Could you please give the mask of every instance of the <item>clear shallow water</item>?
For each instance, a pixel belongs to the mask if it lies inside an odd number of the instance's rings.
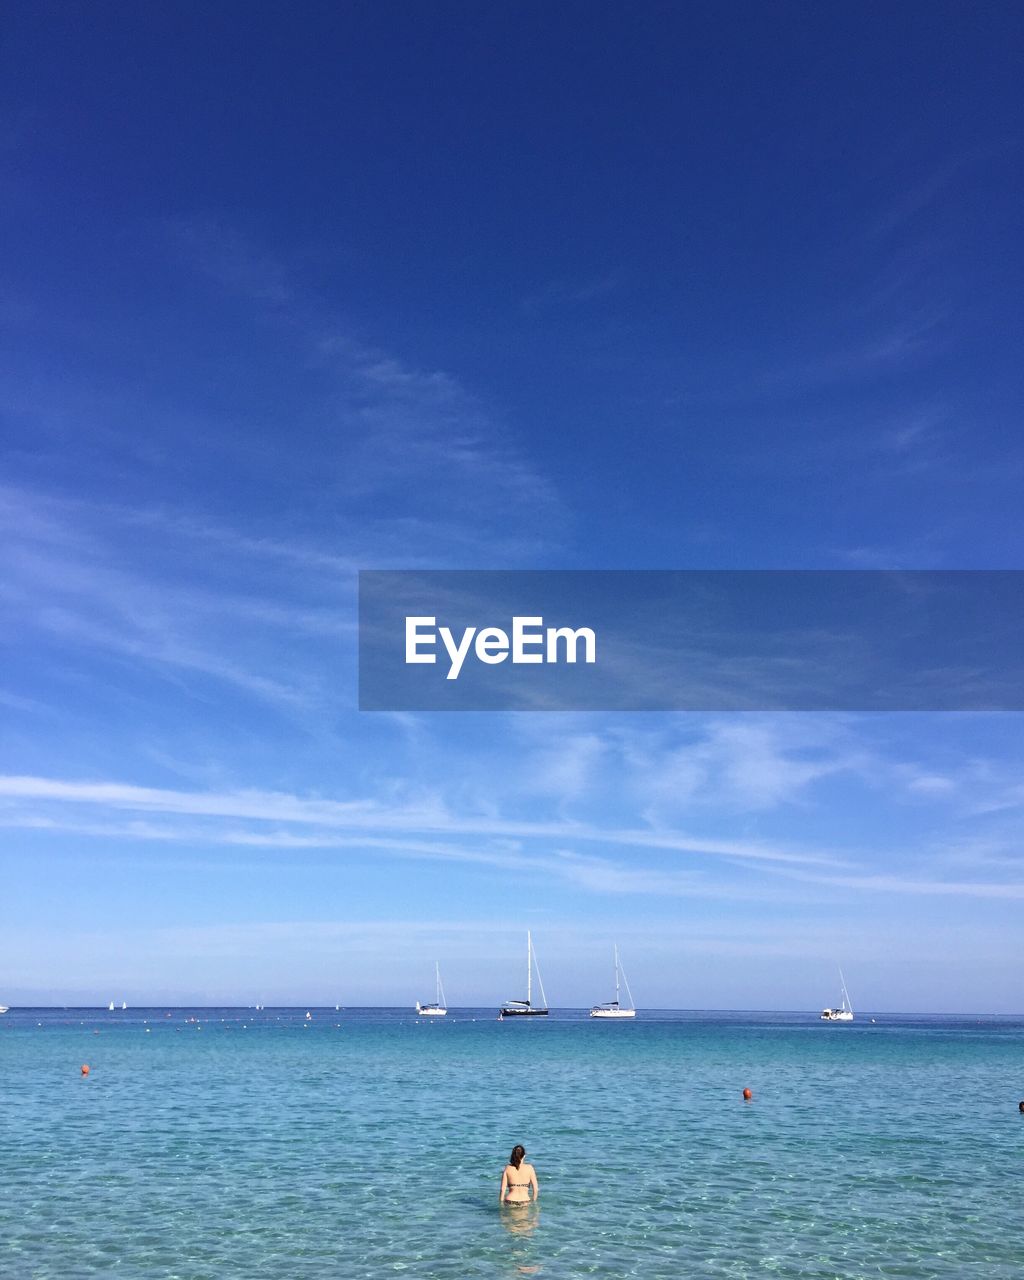
[[[7,1279],[102,1275],[256,1280],[400,1275],[435,1280],[538,1274],[550,1280],[584,1277],[965,1277],[1018,1280],[1024,1273],[1021,1191],[1024,1174],[1024,1020],[892,1017],[833,1026],[806,1015],[642,1014],[632,1023],[599,1022],[577,1013],[499,1023],[491,1010],[451,1012],[447,1019],[419,1020],[405,1011],[353,1011],[264,1010],[14,1011],[0,1018],[0,1275]],[[542,1194],[538,1211],[498,1209],[497,1180],[511,1146],[522,1140],[538,1170]]]

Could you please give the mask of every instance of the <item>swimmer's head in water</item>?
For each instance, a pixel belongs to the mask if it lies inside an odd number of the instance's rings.
[[[519,1168],[526,1153],[525,1148],[521,1145],[516,1145],[511,1152],[510,1162],[515,1168]],[[1022,1110],[1024,1110],[1024,1104],[1022,1104]]]
[[[1019,1102],[1019,1109],[1020,1113],[1024,1114],[1024,1100]]]

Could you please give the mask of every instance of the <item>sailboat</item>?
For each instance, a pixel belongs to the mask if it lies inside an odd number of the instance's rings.
[[[611,1018],[633,1018],[636,1014],[635,1004],[632,997],[627,978],[620,964],[617,944],[614,948],[615,978],[615,1000],[593,1006],[590,1011],[590,1017]],[[629,1005],[625,1007],[620,1004],[620,974],[629,1000]]]
[[[444,1016],[448,1013],[439,971],[439,962],[435,962],[436,984],[436,998],[433,1004],[422,1005],[418,1000],[415,1007],[418,1016]]]
[[[0,1005],[0,1015],[7,1013],[9,1010],[9,1006]]]
[[[499,1017],[548,1015],[549,1012],[540,973],[532,947],[532,934],[528,931],[527,995],[525,1000],[509,1000],[502,1005],[499,1012]],[[532,1004],[532,973],[535,966],[537,967],[538,984],[540,988],[542,1004],[537,1005]]]
[[[108,1011],[114,1012],[113,1011],[115,1010],[115,1006],[113,1001],[111,1001],[108,1006]]]
[[[121,1009],[122,1011],[126,1011],[127,1010],[127,1006],[126,1002],[122,1001]]]
[[[842,991],[842,1003],[840,1007],[825,1008],[820,1015],[821,1020],[850,1022],[854,1021],[854,1014],[841,968],[839,972]]]

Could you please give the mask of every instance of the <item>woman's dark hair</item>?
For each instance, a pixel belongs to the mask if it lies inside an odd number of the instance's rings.
[[[526,1153],[525,1148],[521,1145],[516,1145],[511,1152],[510,1163],[518,1170]]]

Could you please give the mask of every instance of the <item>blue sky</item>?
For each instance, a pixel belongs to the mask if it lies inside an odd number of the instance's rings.
[[[538,4],[107,6],[26,4],[6,13],[0,60],[0,434],[0,850],[0,997],[5,1003],[186,1001],[400,1003],[430,994],[435,957],[454,1005],[520,995],[524,929],[532,927],[552,1004],[607,998],[615,940],[640,1005],[816,1009],[836,998],[839,962],[858,1008],[1020,1011],[1023,746],[1020,716],[368,715],[356,711],[355,576],[359,568],[1021,568],[1021,326],[1021,10],[1011,5],[728,6]]]

